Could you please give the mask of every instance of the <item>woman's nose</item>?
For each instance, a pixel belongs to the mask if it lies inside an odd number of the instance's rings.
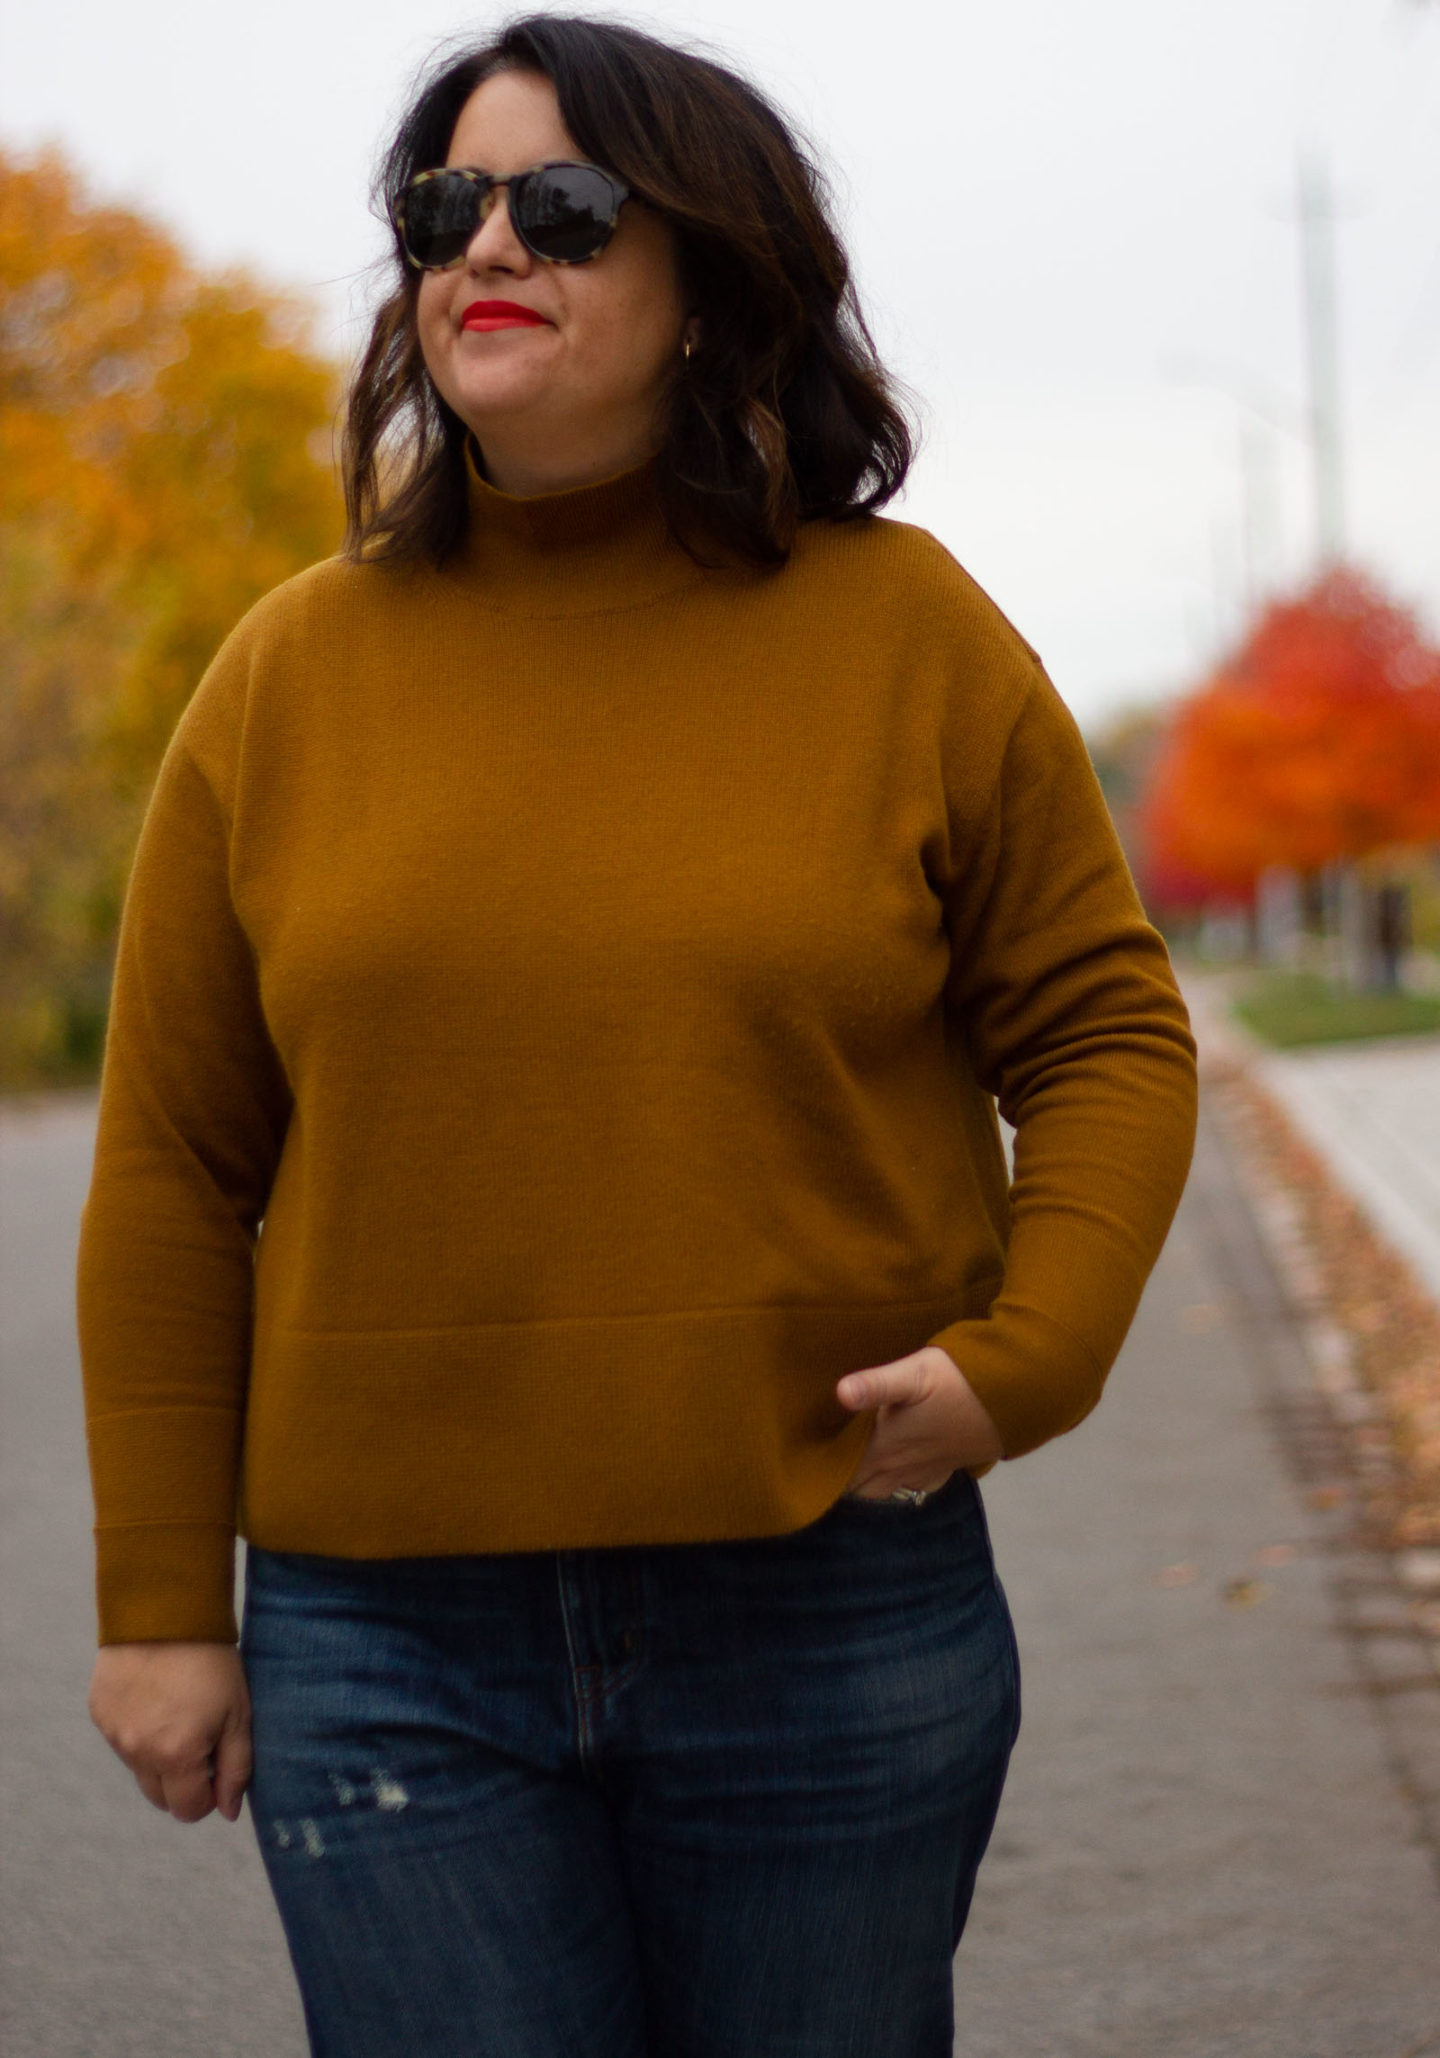
[[[508,187],[496,187],[491,193],[488,207],[466,250],[466,266],[475,273],[496,268],[523,275],[534,265],[532,255],[516,234],[510,217]]]

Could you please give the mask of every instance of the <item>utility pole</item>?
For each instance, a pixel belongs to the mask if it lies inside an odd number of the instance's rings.
[[[1308,379],[1308,422],[1313,464],[1316,549],[1322,570],[1343,558],[1345,546],[1344,482],[1340,416],[1335,238],[1336,209],[1327,165],[1322,158],[1300,159],[1298,189],[1304,316]]]

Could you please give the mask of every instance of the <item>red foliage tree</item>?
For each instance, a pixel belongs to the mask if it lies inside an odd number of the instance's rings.
[[[1283,865],[1303,872],[1389,846],[1440,841],[1440,652],[1427,643],[1413,614],[1387,599],[1373,583],[1351,570],[1331,570],[1299,597],[1270,606],[1246,640],[1205,687],[1180,706],[1156,763],[1144,810],[1144,831],[1158,893],[1168,878],[1186,880],[1188,900],[1202,881],[1216,894],[1248,897],[1263,869]]]

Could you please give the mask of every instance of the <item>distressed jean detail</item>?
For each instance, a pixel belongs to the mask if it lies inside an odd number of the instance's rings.
[[[249,1550],[241,1647],[254,1711],[253,1823],[288,1940],[316,2058],[838,2058],[951,2058],[954,2030],[952,1964],[1020,1722],[1017,1649],[975,1481],[960,1473],[922,1505],[842,1498],[818,1522],[788,1536],[723,1543],[374,1561]]]

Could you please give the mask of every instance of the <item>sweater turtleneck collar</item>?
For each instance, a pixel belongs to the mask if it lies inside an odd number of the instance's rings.
[[[654,461],[591,485],[527,497],[502,493],[481,475],[473,439],[467,439],[466,458],[469,523],[463,552],[466,569],[483,581],[487,603],[502,611],[532,616],[561,616],[613,610],[642,604],[703,577],[702,571],[672,537],[660,505]]]

